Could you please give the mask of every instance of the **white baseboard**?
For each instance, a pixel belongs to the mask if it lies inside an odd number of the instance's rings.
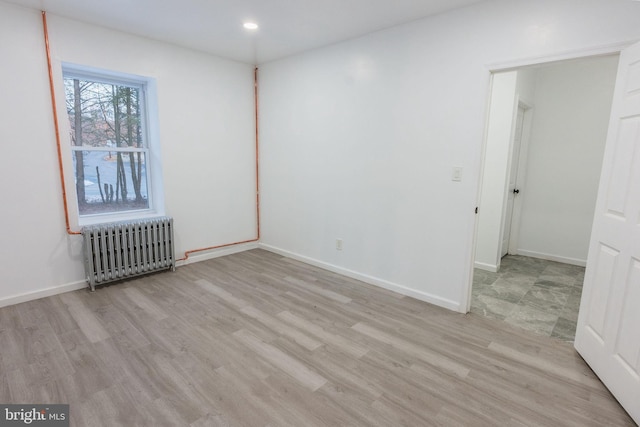
[[[357,272],[341,267],[261,243],[253,242],[219,249],[190,256],[188,260],[176,262],[176,266],[181,266],[258,248],[260,248],[330,271],[407,296],[458,312],[463,312],[460,303],[410,288],[378,278]],[[87,282],[84,280],[7,297],[0,299],[0,307],[8,306],[76,290],[87,288]]]
[[[565,257],[549,254],[526,250],[518,249],[515,254],[529,257],[536,258],[568,264],[584,267],[586,267],[586,260]]]
[[[0,307],[4,307],[42,298],[81,289],[88,287],[87,281],[83,280],[58,286],[55,286],[39,290],[11,296],[0,298]],[[252,249],[256,249],[258,246],[257,241],[252,243],[240,244],[206,252],[199,253],[195,255],[191,255],[187,260],[177,262],[175,266],[180,266],[215,258],[241,252]]]
[[[480,262],[476,261],[475,260],[474,267],[476,268],[494,273],[498,271],[498,266]]]
[[[336,273],[376,286],[407,296],[458,312],[464,313],[460,303],[446,299],[421,291],[410,288],[378,278],[364,274],[328,263],[304,256],[266,244],[260,242],[259,248],[321,268]]]
[[[252,242],[250,243],[245,243],[207,251],[200,252],[190,255],[187,260],[179,261],[176,262],[176,267],[187,265],[192,263],[199,262],[245,251],[258,248],[258,242]]]
[[[39,290],[11,296],[0,299],[0,307],[4,307],[42,298],[89,287],[86,280],[84,280],[58,286],[51,287]]]

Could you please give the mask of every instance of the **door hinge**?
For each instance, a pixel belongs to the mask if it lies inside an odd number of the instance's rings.
[[[478,207],[475,207],[475,214],[478,214]]]

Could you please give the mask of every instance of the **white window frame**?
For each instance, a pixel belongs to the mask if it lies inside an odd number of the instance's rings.
[[[140,90],[142,101],[140,106],[142,118],[141,122],[144,144],[143,148],[115,147],[93,147],[87,151],[87,147],[73,146],[70,139],[70,132],[65,133],[67,139],[65,152],[68,152],[64,163],[72,165],[75,152],[81,151],[141,152],[145,156],[146,168],[145,166],[148,203],[149,207],[144,209],[80,215],[75,185],[68,186],[69,194],[66,202],[70,205],[73,198],[74,212],[79,226],[89,225],[110,222],[132,220],[165,215],[158,125],[157,88],[155,79],[147,77],[62,62],[62,81],[69,77],[120,85],[126,85]],[[75,168],[68,166],[65,170],[65,179],[67,183],[75,181]],[[63,90],[64,110],[65,123],[69,124],[66,106],[66,94]]]

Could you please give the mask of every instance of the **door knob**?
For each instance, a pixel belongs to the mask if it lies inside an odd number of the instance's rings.
[[[519,194],[520,190],[518,189],[514,189],[513,192],[515,194]]]

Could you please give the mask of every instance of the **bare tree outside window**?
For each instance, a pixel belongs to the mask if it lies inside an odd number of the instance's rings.
[[[115,83],[77,76],[65,73],[64,80],[67,110],[70,123],[70,136],[74,167],[78,208],[81,216],[135,210],[149,209],[147,178],[148,149],[145,139],[144,104],[144,91],[142,86]]]

